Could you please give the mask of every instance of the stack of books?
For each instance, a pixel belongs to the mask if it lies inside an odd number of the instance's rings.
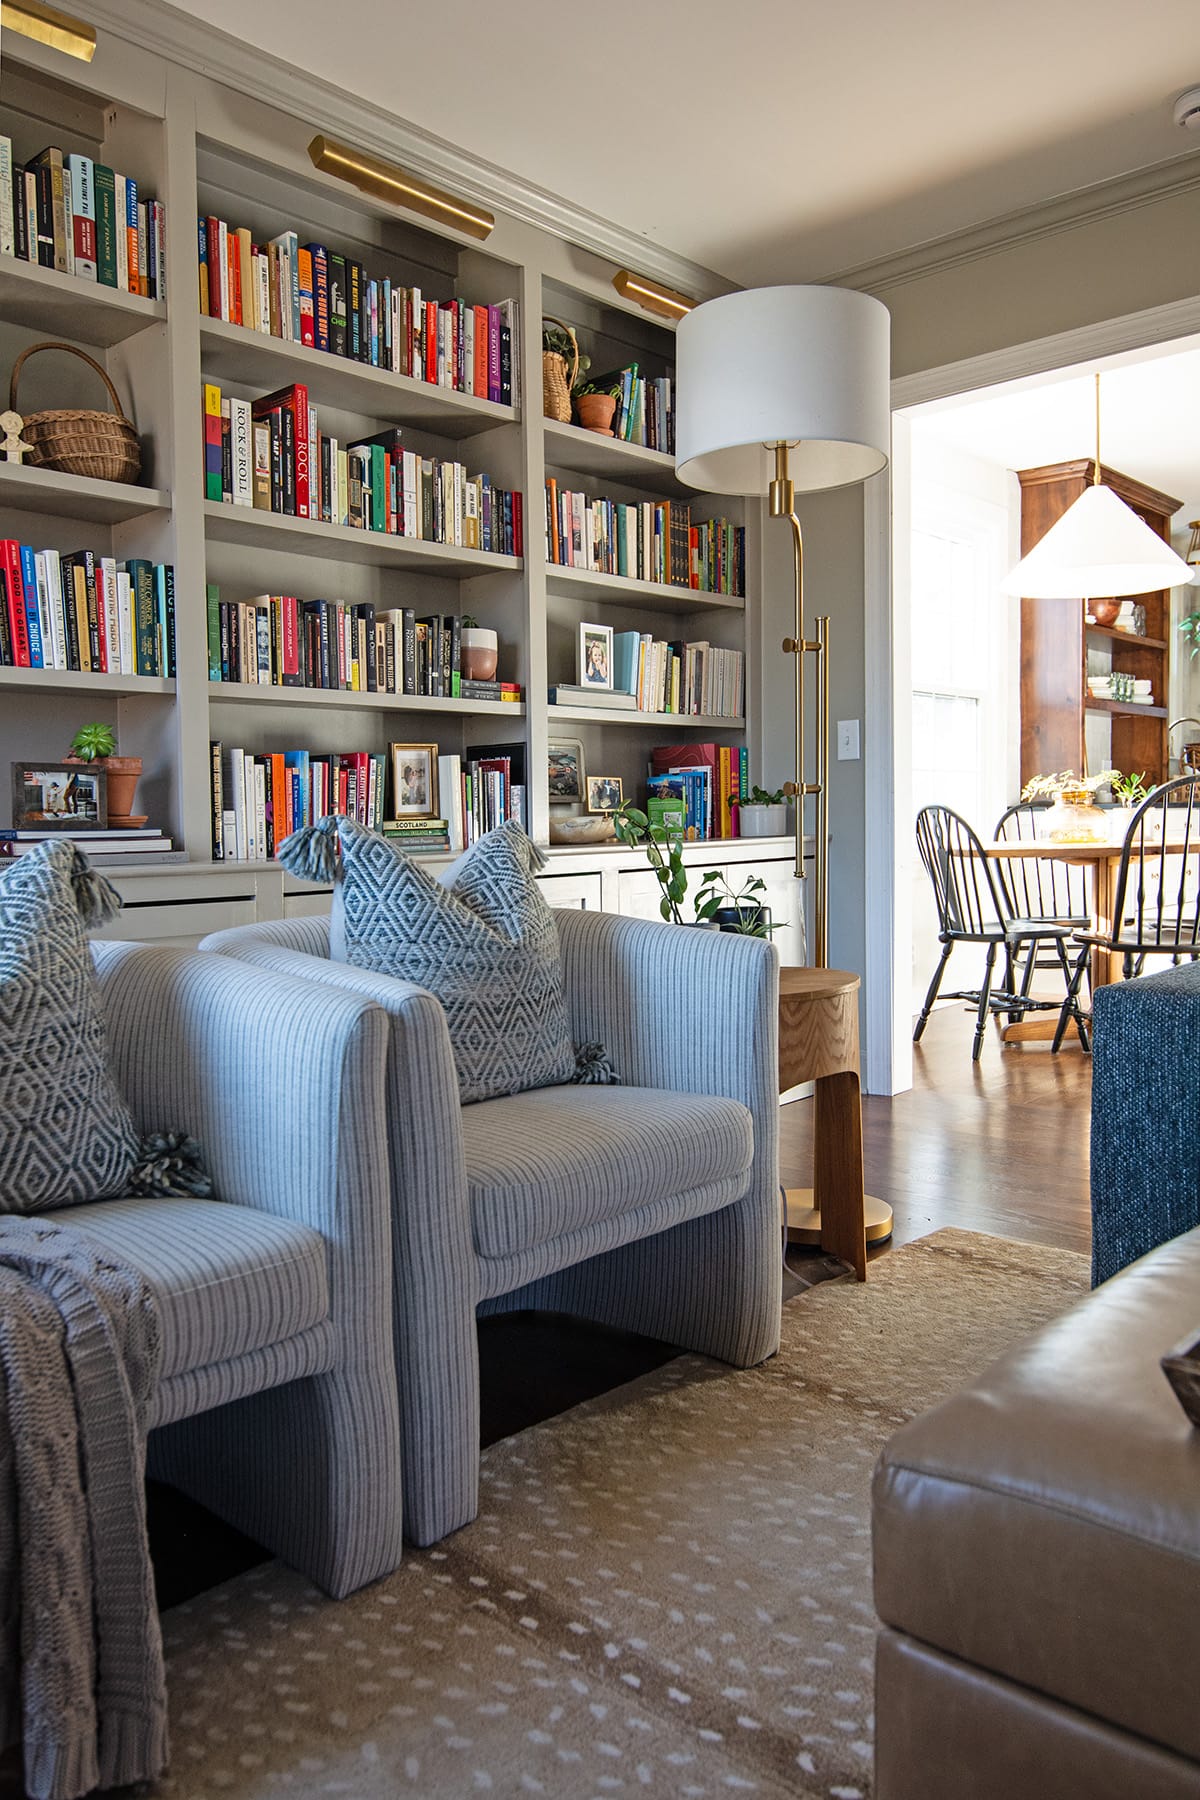
[[[199,294],[202,314],[322,351],[508,406],[519,389],[517,307],[514,299],[482,306],[458,299],[438,301],[384,277],[371,275],[360,262],[316,241],[301,245],[296,231],[285,231],[260,244],[249,231],[211,215],[198,218]]]
[[[162,203],[139,195],[138,182],[84,155],[65,154],[59,146],[46,147],[25,164],[14,161],[11,137],[0,135],[0,254],[152,299],[165,298],[165,209]]]
[[[411,854],[448,855],[451,849],[448,821],[444,818],[401,819],[384,820],[381,827],[383,836],[393,841],[397,847]]]
[[[730,839],[736,836],[736,807],[740,800],[749,796],[748,754],[745,746],[698,743],[657,747],[651,753],[647,788],[649,800],[675,803],[673,808],[684,807],[684,836],[690,841],[717,837]]]
[[[555,477],[546,478],[546,561],[562,566],[739,597],[745,592],[745,529],[723,519],[692,522],[689,505],[679,502],[618,502],[560,488]]]
[[[614,687],[634,697],[637,707],[643,711],[740,718],[744,710],[744,652],[712,645],[707,641],[658,640],[649,633],[615,632],[613,642]]]
[[[250,401],[222,394],[219,385],[204,383],[205,497],[212,501],[462,547],[519,556],[523,546],[522,494],[498,487],[487,474],[470,474],[464,464],[423,456],[402,446],[400,429],[394,427],[349,444],[320,431],[316,408],[309,403],[307,386],[297,383]]]
[[[66,839],[76,844],[94,866],[102,868],[127,868],[167,862],[182,862],[188,860],[187,851],[174,848],[172,840],[152,826],[137,828],[92,828],[60,830],[18,829],[0,831],[0,859],[16,858],[34,849],[43,842]]]
[[[219,740],[211,743],[212,844],[214,860],[266,861],[273,858],[277,844],[293,832],[329,814],[341,814],[378,831],[385,815],[386,756],[377,752],[322,753],[300,750],[261,754],[238,747],[225,747]]]
[[[469,680],[461,674],[461,615],[432,614],[418,618],[413,608],[378,609],[371,603],[353,604],[327,600],[304,600],[288,595],[260,595],[245,601],[223,601],[217,584],[207,584],[209,681],[416,695],[467,700],[520,702],[524,695],[519,683]]]
[[[175,676],[175,599],[173,566],[136,558],[120,561],[85,550],[64,554],[0,539],[0,666],[145,676]]]

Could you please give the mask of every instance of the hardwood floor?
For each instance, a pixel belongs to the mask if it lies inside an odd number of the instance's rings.
[[[913,1090],[891,1098],[863,1096],[865,1188],[894,1207],[896,1245],[951,1225],[1084,1252],[1090,1252],[1089,1155],[1091,1060],[1073,1043],[1052,1057],[1047,1044],[1004,1048],[991,1025],[979,1064],[970,1061],[974,1016],[958,1006],[935,1010],[920,1044],[914,1046]],[[781,1178],[787,1186],[811,1184],[812,1102],[800,1101],[781,1110]]]

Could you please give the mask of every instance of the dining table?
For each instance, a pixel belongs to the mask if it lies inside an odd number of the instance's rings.
[[[1124,848],[1124,835],[1112,841],[1071,843],[1044,839],[1017,839],[988,842],[983,845],[985,856],[1000,862],[1024,859],[1050,860],[1090,868],[1092,929],[1102,935],[1112,932],[1118,871]],[[1001,1036],[1006,1043],[1053,1038],[1057,1016],[1046,1012],[1004,1026]],[[1093,989],[1123,979],[1123,954],[1097,945],[1091,958],[1091,981]],[[1195,835],[1177,840],[1167,838],[1165,853],[1200,857],[1200,840]],[[1165,846],[1147,843],[1147,851],[1153,850],[1156,860]]]

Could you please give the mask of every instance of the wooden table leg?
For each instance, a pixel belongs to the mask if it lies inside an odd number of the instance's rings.
[[[821,1216],[821,1248],[852,1266],[859,1280],[866,1280],[866,1252],[860,1082],[857,1072],[848,1070],[817,1077],[815,1086],[814,1149],[814,1203]]]

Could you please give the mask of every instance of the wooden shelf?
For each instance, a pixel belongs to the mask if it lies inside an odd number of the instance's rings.
[[[1089,696],[1085,703],[1085,711],[1127,716],[1143,716],[1151,718],[1166,718],[1168,709],[1159,705],[1133,704],[1100,699]]]
[[[41,694],[72,694],[88,692],[119,697],[123,695],[155,695],[174,696],[176,685],[175,678],[134,676],[120,674],[6,667],[0,669],[0,688],[32,691]]]
[[[202,365],[207,378],[271,391],[295,380],[308,385],[313,403],[424,426],[444,438],[463,439],[518,420],[516,409],[314,349],[220,320],[200,318]]]
[[[579,723],[612,723],[635,726],[651,726],[670,729],[711,729],[741,732],[745,727],[745,717],[729,717],[636,711],[638,710],[593,708],[549,704],[547,710],[552,726],[555,721],[569,721]]]
[[[416,712],[454,716],[477,716],[525,718],[525,702],[476,701],[453,698],[268,685],[209,681],[209,702],[267,705],[311,705],[349,709],[394,712]]]
[[[56,337],[63,337],[100,349],[111,347],[166,319],[166,304],[4,255],[0,260],[0,317]]]
[[[210,539],[278,551],[294,551],[373,565],[422,570],[431,575],[454,577],[520,571],[521,558],[351,527],[335,525],[207,500],[203,504],[206,533]]]
[[[1084,624],[1088,636],[1098,636],[1116,643],[1127,643],[1137,647],[1161,651],[1167,649],[1168,645],[1164,640],[1117,629],[1093,624]]]
[[[672,455],[590,431],[571,424],[545,419],[543,423],[545,460],[548,466],[564,468],[570,472],[604,477],[669,495],[695,495],[697,491],[679,480]]]
[[[0,504],[95,523],[120,523],[147,513],[169,511],[172,503],[170,492],[163,490],[79,476],[14,463],[0,462]]]
[[[745,602],[743,598],[584,570],[548,562],[546,577],[548,589],[552,592],[614,604],[648,607],[667,612],[696,614],[708,610],[745,611]]]

